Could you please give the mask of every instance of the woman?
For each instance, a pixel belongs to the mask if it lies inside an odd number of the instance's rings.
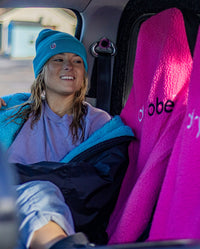
[[[121,182],[127,167],[128,162],[127,147],[133,136],[131,129],[123,124],[119,117],[112,118],[108,113],[93,107],[88,103],[84,101],[87,85],[86,75],[87,69],[86,51],[82,43],[72,36],[65,33],[44,28],[40,33],[36,41],[36,55],[33,61],[35,80],[31,88],[31,94],[16,94],[2,98],[0,121],[1,132],[0,139],[7,151],[8,161],[15,166],[19,176],[19,183],[17,190],[20,221],[20,246],[25,248],[36,249],[50,248],[54,249],[67,246],[71,243],[88,243],[83,234],[74,234],[80,230],[85,233],[91,241],[99,244],[106,243],[106,236],[105,229],[116,200]]]

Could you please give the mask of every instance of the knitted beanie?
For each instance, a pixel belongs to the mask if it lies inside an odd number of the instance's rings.
[[[33,61],[33,66],[35,77],[36,79],[38,75],[41,72],[44,65],[48,60],[48,59],[57,54],[62,53],[72,53],[76,54],[82,58],[84,63],[85,68],[86,72],[88,68],[87,63],[87,57],[85,48],[83,44],[77,39],[73,36],[69,34],[62,32],[49,29],[43,29],[39,34],[36,40],[35,48],[36,50],[36,55]]]

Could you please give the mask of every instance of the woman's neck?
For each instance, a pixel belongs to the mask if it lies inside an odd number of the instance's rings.
[[[48,104],[52,111],[61,117],[62,117],[66,114],[72,114],[73,100],[74,97],[72,96],[67,96],[69,97],[64,96],[63,97],[55,98],[48,98],[47,96],[46,100]]]

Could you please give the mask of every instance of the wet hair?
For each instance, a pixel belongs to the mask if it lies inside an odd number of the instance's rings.
[[[42,70],[34,81],[31,87],[31,95],[28,101],[21,104],[18,112],[11,117],[12,121],[14,121],[18,119],[18,118],[22,118],[25,122],[30,117],[32,117],[31,127],[32,129],[34,125],[40,118],[42,110],[42,103],[45,99],[45,94],[46,88],[44,80],[45,72],[46,65],[45,65]],[[87,108],[84,102],[85,97],[87,89],[88,81],[85,71],[85,76],[81,88],[76,92],[75,93],[72,105],[71,113],[72,117],[72,121],[70,125],[70,130],[72,135],[72,139],[73,143],[77,143],[75,142],[79,140],[82,142],[84,140],[85,128],[84,121],[84,117],[87,113]],[[81,134],[79,136],[79,129],[81,130]]]

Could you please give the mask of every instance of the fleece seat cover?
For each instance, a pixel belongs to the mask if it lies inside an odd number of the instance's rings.
[[[109,244],[132,242],[136,242],[146,228],[150,221],[158,198],[173,147],[185,115],[188,95],[188,87],[192,65],[192,57],[189,49],[182,12],[174,7],[154,15],[142,24],[139,32],[133,74],[133,85],[129,97],[125,106],[121,113],[121,117],[126,124],[130,126],[133,130],[137,140],[132,141],[129,147],[129,155],[130,163],[122,185],[119,197],[114,211],[112,214],[107,230],[109,237]]]
[[[149,240],[168,239],[200,239],[200,99],[199,97],[200,91],[200,30],[199,29],[194,55],[193,70],[191,75],[191,79],[189,87],[189,91],[187,111],[180,131],[176,141],[168,167],[156,210],[149,239]]]

